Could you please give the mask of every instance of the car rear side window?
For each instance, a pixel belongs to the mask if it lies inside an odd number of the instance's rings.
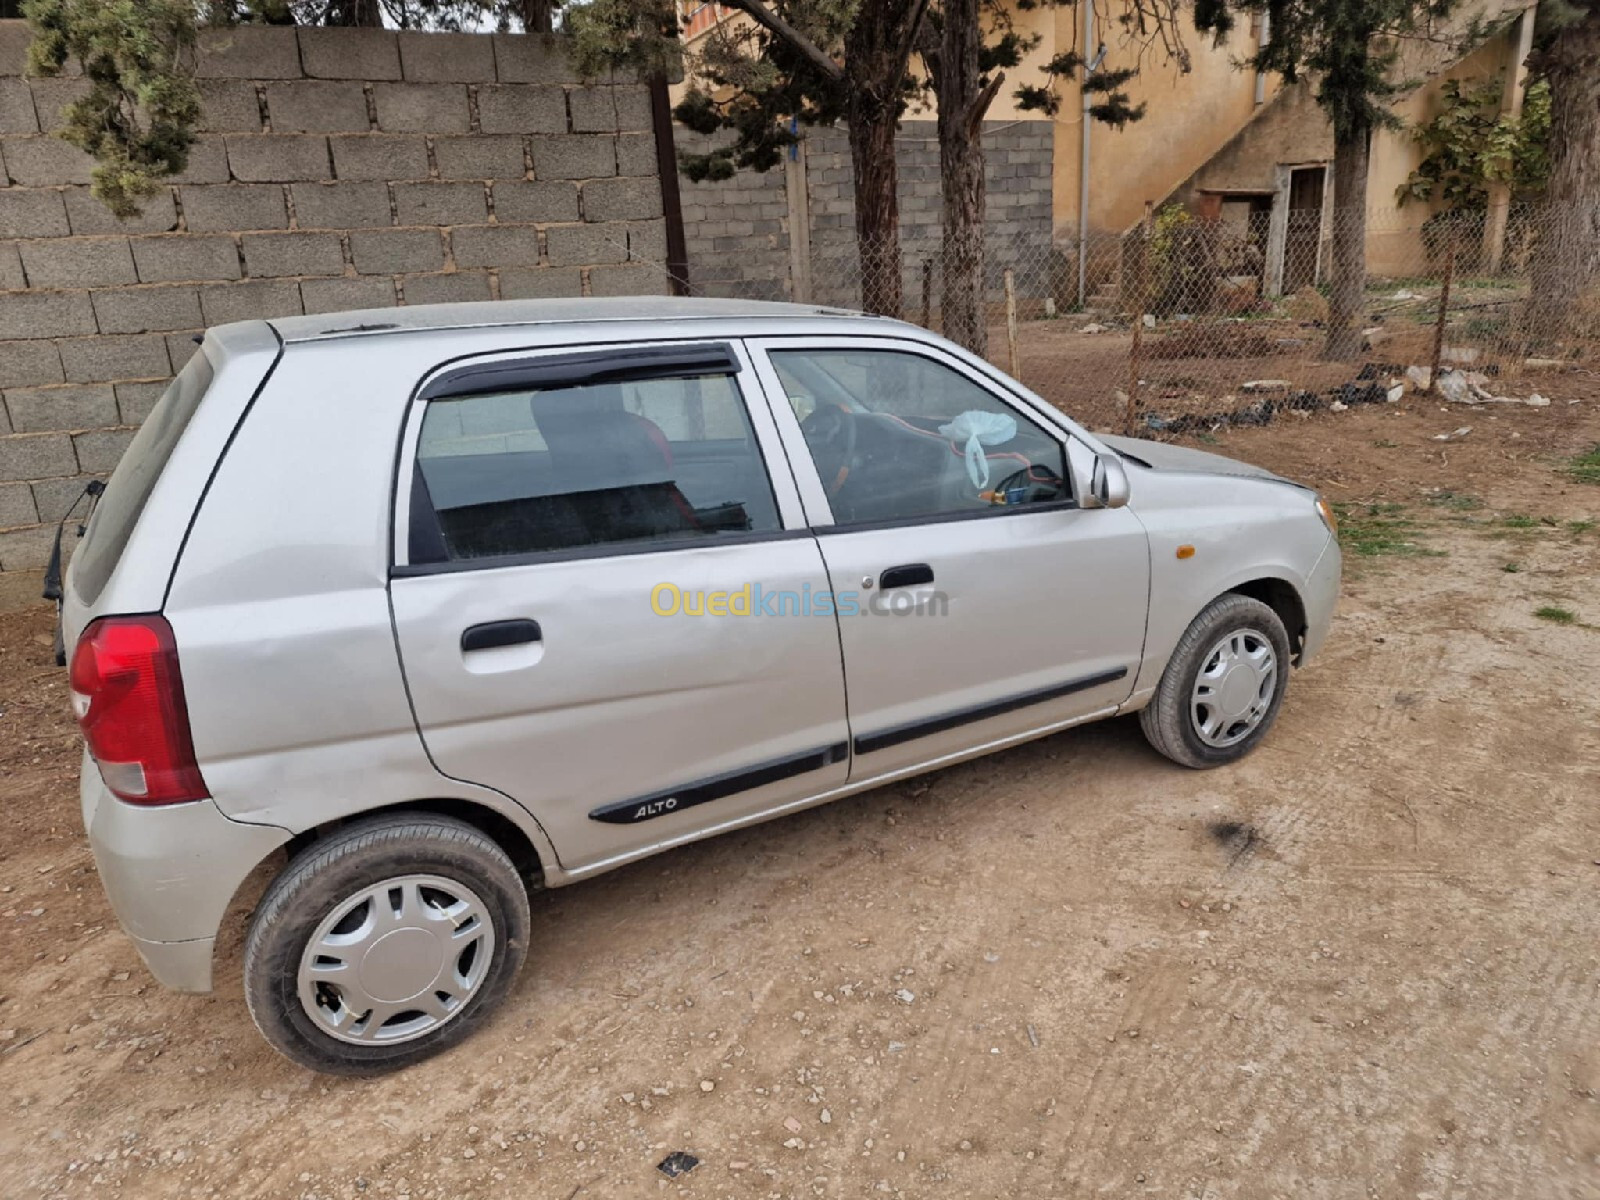
[[[560,552],[606,545],[707,540],[731,534],[776,531],[780,526],[772,487],[735,378],[730,372],[512,389],[429,401],[420,430],[412,502],[411,560],[414,564]]]
[[[213,380],[213,367],[205,354],[198,351],[172,381],[122,455],[94,511],[84,539],[74,555],[73,585],[84,604],[94,604],[117,566],[154,487],[177,444]]]

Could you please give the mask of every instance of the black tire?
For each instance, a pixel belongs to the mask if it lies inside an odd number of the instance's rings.
[[[1209,769],[1237,761],[1253,750],[1273,725],[1287,690],[1291,657],[1288,635],[1281,620],[1271,607],[1251,597],[1230,593],[1217,598],[1194,619],[1178,643],[1149,704],[1140,713],[1141,726],[1148,741],[1160,753],[1178,764],[1195,769]],[[1226,747],[1213,746],[1201,738],[1189,703],[1200,673],[1213,646],[1228,633],[1240,629],[1252,631],[1270,642],[1276,658],[1277,679],[1270,705],[1257,726],[1239,741]]]
[[[448,817],[409,812],[360,820],[305,848],[270,885],[253,918],[244,952],[244,990],[252,1019],[267,1041],[290,1060],[317,1072],[346,1076],[380,1074],[428,1058],[467,1038],[502,1003],[526,956],[530,917],[527,891],[512,861],[496,843],[477,828]],[[436,876],[468,887],[485,908],[494,932],[490,962],[475,990],[448,1018],[411,1040],[369,1044],[348,1043],[319,1027],[300,1000],[298,981],[303,953],[321,923],[346,899],[385,880],[408,875]]]

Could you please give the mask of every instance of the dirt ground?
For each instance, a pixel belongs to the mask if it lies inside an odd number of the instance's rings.
[[[1182,772],[1148,751],[1130,718],[1064,733],[997,756],[674,853],[589,883],[536,895],[529,965],[502,1016],[462,1048],[406,1073],[373,1081],[328,1081],[281,1061],[255,1036],[239,993],[240,911],[226,929],[215,997],[177,997],[153,986],[107,908],[78,822],[75,738],[41,607],[0,620],[0,1196],[499,1198],[901,1196],[1557,1198],[1600,1196],[1600,535],[1600,487],[1572,482],[1561,461],[1600,441],[1600,390],[1588,376],[1549,381],[1552,408],[1466,411],[1420,400],[1218,433],[1210,446],[1313,482],[1344,504],[1353,542],[1388,552],[1349,556],[1344,600],[1323,656],[1294,679],[1278,726],[1255,756],[1214,774]],[[655,1165],[676,1149],[698,1155],[700,1166],[670,1183]],[[1541,607],[1571,610],[1567,625],[1534,616]]]

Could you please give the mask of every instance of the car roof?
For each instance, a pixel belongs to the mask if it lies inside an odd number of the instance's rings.
[[[877,317],[845,309],[806,304],[682,297],[638,296],[628,297],[541,299],[473,302],[384,308],[272,319],[271,324],[286,342],[300,342],[350,336],[541,324],[577,324],[630,321],[735,320],[765,319],[784,320],[831,318],[856,321],[883,321]]]

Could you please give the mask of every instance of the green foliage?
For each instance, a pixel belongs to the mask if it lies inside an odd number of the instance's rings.
[[[138,215],[141,201],[156,193],[162,180],[184,170],[200,113],[198,90],[185,63],[197,39],[193,0],[29,0],[23,7],[35,35],[27,59],[30,74],[58,76],[70,60],[79,64],[90,86],[87,94],[67,107],[60,136],[96,158],[92,191],[119,218]]]
[[[1514,200],[1530,199],[1543,191],[1549,172],[1548,142],[1551,112],[1549,84],[1541,79],[1529,85],[1519,120],[1501,113],[1502,84],[1497,78],[1477,83],[1449,80],[1441,87],[1439,114],[1415,130],[1415,139],[1425,152],[1422,162],[1396,193],[1400,205],[1412,200],[1440,201],[1451,210],[1474,212],[1486,210],[1490,183],[1509,184]]]
[[[1591,484],[1600,484],[1600,445],[1596,445],[1589,451],[1572,459],[1568,464],[1568,473],[1575,482]]]
[[[1123,88],[1138,74],[1137,68],[1108,69],[1103,67],[1087,72],[1083,86],[1095,99],[1089,110],[1093,119],[1116,128],[1141,119],[1146,113],[1146,103],[1134,105]],[[1079,78],[1085,71],[1086,63],[1078,51],[1067,51],[1056,55],[1040,69],[1049,81],[1043,85],[1023,84],[1016,89],[1015,98],[1019,109],[1042,112],[1054,116],[1060,111],[1061,99],[1055,85],[1060,81]]]
[[[1335,503],[1334,507],[1338,516],[1339,540],[1346,550],[1359,557],[1400,556],[1405,557],[1437,557],[1441,552],[1431,550],[1412,540],[1415,524],[1405,513],[1401,505],[1390,503]]]
[[[1537,618],[1560,624],[1572,624],[1576,622],[1576,614],[1570,610],[1559,606],[1547,605],[1535,610],[1534,614]]]

